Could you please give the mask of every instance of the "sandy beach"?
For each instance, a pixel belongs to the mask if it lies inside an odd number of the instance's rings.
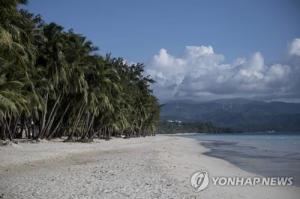
[[[109,141],[97,140],[93,143],[63,143],[59,140],[55,141],[35,143],[24,143],[14,144],[10,146],[0,147],[0,198],[60,198],[64,199],[77,198],[209,198],[213,199],[222,198],[286,198],[300,198],[300,188],[291,186],[287,187],[229,187],[214,186],[210,184],[208,188],[200,192],[196,193],[190,183],[190,178],[193,173],[203,168],[213,176],[258,176],[244,171],[230,163],[223,160],[203,155],[208,149],[205,148],[194,139],[175,136],[158,135],[153,137],[126,139],[116,138]]]

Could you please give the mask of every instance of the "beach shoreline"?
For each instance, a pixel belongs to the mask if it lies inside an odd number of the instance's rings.
[[[196,140],[176,135],[158,135],[153,137],[125,139],[117,138],[109,141],[97,140],[93,143],[63,143],[59,140],[39,143],[35,144],[21,143],[12,146],[0,147],[0,194],[2,198],[213,198],[299,198],[300,192],[299,187],[265,187],[261,186],[249,187],[225,187],[209,185],[209,187],[201,192],[196,193],[190,183],[190,178],[193,173],[201,169],[208,171],[211,176],[258,176],[255,174],[247,172],[224,160],[204,155],[208,150]]]

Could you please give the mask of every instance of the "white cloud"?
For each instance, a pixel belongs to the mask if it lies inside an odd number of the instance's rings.
[[[282,64],[273,64],[269,65],[265,64],[264,58],[260,52],[256,52],[249,58],[238,58],[232,63],[224,63],[224,56],[220,54],[215,53],[213,47],[209,46],[186,46],[182,56],[176,57],[168,53],[166,49],[161,49],[152,59],[146,68],[146,72],[157,82],[153,88],[156,95],[163,100],[168,100],[176,98],[202,100],[233,97],[254,97],[267,98],[274,96],[282,97],[291,94],[293,85],[293,79],[298,71],[294,71],[294,67]]]
[[[290,46],[289,53],[291,55],[300,56],[300,38],[295,38],[297,39],[294,39]]]

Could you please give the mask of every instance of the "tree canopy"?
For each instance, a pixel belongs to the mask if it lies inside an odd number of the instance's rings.
[[[26,3],[26,0],[0,0],[0,139],[11,139],[24,137],[34,139],[48,139],[65,136],[67,141],[79,140],[84,141],[91,140],[96,137],[108,139],[112,136],[123,136],[127,137],[138,136],[154,135],[158,124],[160,107],[157,98],[153,95],[150,85],[155,82],[148,76],[144,76],[144,65],[139,63],[135,64],[128,64],[121,58],[116,58],[109,55],[104,56],[97,53],[97,47],[84,36],[71,30],[67,31],[61,26],[55,23],[45,23],[39,15],[35,15],[23,9],[18,9],[18,5]]]

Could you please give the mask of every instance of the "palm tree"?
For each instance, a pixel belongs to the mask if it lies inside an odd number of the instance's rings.
[[[19,114],[23,111],[27,111],[27,102],[25,96],[21,94],[21,89],[24,85],[20,82],[16,81],[6,81],[5,77],[4,76],[0,76],[0,122],[1,126],[0,137],[2,139],[6,139],[7,137],[11,140],[13,139],[16,128],[16,124]]]
[[[114,58],[109,55],[104,57],[97,54],[97,48],[82,35],[75,33],[71,30],[66,32],[63,27],[53,23],[45,24],[40,16],[36,16],[24,10],[17,9],[17,5],[27,2],[23,0],[0,0],[0,126],[0,139],[12,139],[18,136],[21,131],[26,131],[27,137],[37,139],[68,136],[68,141],[91,141],[97,134],[99,138],[109,139],[113,136],[125,135],[127,137],[153,135],[158,124],[160,107],[150,88],[153,81],[150,77],[144,76],[143,64],[128,65],[122,58]]]

